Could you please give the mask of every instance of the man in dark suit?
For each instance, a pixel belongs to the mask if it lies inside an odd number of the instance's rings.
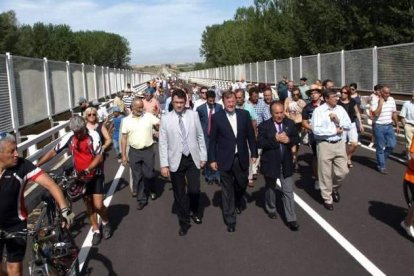
[[[234,232],[236,223],[236,214],[241,214],[242,202],[248,181],[249,153],[250,148],[252,162],[255,163],[258,156],[254,130],[252,126],[250,116],[247,111],[235,108],[236,104],[236,98],[234,93],[230,91],[225,91],[222,96],[223,97],[224,109],[214,114],[212,118],[208,156],[211,168],[215,171],[219,170],[222,187],[222,201],[223,213],[228,232]]]
[[[293,181],[292,177],[294,168],[291,147],[299,142],[299,137],[293,121],[285,117],[284,108],[282,102],[273,102],[270,107],[272,118],[263,122],[259,125],[258,136],[258,146],[262,149],[261,164],[260,169],[265,178],[265,184],[266,188],[265,197],[265,207],[269,217],[276,220],[276,198],[275,191],[276,180],[280,179],[283,195],[283,203],[285,215],[289,228],[293,231],[300,229],[296,219],[293,190]]]
[[[214,90],[207,90],[206,96],[207,102],[198,107],[196,110],[199,116],[204,135],[205,141],[207,148],[207,152],[209,145],[209,137],[211,130],[211,124],[212,116],[219,111],[223,109],[221,104],[215,103],[215,99],[216,95]],[[219,183],[220,176],[218,171],[213,171],[209,166],[205,166],[204,176],[207,183],[211,185],[215,183]]]

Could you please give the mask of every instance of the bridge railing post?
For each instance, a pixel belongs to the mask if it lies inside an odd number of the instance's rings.
[[[8,84],[9,99],[10,103],[10,107],[12,126],[14,132],[16,136],[17,142],[19,143],[21,139],[20,137],[20,133],[19,129],[20,125],[18,113],[17,101],[14,74],[13,61],[12,56],[10,53],[6,53],[6,68]]]
[[[341,50],[341,58],[340,56],[341,60],[341,86],[344,86],[346,84],[345,77],[346,77],[345,74],[345,55],[344,50]]]

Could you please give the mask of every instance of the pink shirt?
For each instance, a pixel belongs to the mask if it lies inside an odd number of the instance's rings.
[[[149,101],[148,102],[145,98],[143,101],[144,106],[143,107],[144,111],[147,112],[151,113],[156,116],[159,115],[160,111],[160,106],[158,100],[154,98],[153,98]]]

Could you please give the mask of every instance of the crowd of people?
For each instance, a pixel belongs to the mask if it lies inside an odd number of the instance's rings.
[[[103,203],[104,195],[104,169],[105,154],[112,146],[120,163],[132,169],[132,195],[137,201],[137,210],[143,210],[150,199],[154,200],[158,197],[155,188],[155,156],[158,143],[161,176],[171,179],[180,237],[186,235],[192,223],[202,224],[199,202],[200,197],[201,171],[206,183],[210,185],[216,184],[221,187],[223,219],[228,232],[235,232],[237,219],[246,207],[245,196],[248,187],[254,187],[259,173],[265,179],[265,209],[270,219],[276,219],[276,189],[279,182],[281,188],[284,213],[287,225],[293,232],[300,229],[295,210],[293,174],[299,173],[298,155],[300,146],[308,145],[313,153],[312,172],[315,186],[320,192],[324,207],[331,212],[341,199],[339,190],[352,165],[352,157],[358,145],[358,135],[364,131],[361,113],[361,99],[354,82],[335,91],[333,81],[327,80],[308,85],[307,78],[302,77],[298,86],[284,76],[274,89],[270,86],[249,84],[243,79],[238,82],[233,81],[227,89],[219,89],[214,82],[210,87],[194,85],[190,87],[182,81],[169,81],[162,77],[148,82],[144,92],[135,92],[128,83],[126,90],[117,93],[112,106],[113,116],[109,116],[106,108],[96,101],[90,104],[83,96],[79,100],[81,115],[74,115],[70,120],[71,134],[66,137],[34,165],[17,155],[16,141],[12,135],[4,133],[0,134],[0,228],[8,230],[22,229],[26,227],[26,212],[20,202],[25,182],[34,180],[51,191],[61,209],[62,215],[71,223],[74,215],[64,201],[58,187],[39,167],[67,148],[73,157],[74,170],[86,181],[83,197],[93,232],[93,245],[111,237],[112,231],[107,209]],[[370,116],[372,120],[372,142],[375,146],[378,173],[387,174],[387,161],[396,144],[394,125],[399,134],[399,123],[395,100],[390,95],[390,86],[377,84],[370,98]],[[414,192],[414,147],[412,142],[414,127],[414,92],[412,100],[404,105],[400,114],[407,141],[408,165],[404,180]],[[25,248],[22,243],[1,240],[0,249],[6,247],[8,254],[8,272],[20,270]],[[414,237],[414,207],[401,224],[409,236]],[[97,218],[98,213],[102,220],[101,226]]]

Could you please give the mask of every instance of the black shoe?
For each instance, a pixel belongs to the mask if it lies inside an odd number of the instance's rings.
[[[288,222],[287,224],[289,228],[293,231],[298,231],[299,229],[299,224],[295,221],[290,221],[292,222]]]
[[[215,184],[215,181],[214,180],[210,180],[206,183],[209,185],[211,185]]]
[[[202,220],[199,216],[195,215],[192,215],[191,218],[194,222],[194,223],[198,224],[202,224]]]
[[[231,224],[227,226],[227,231],[231,233],[235,232],[235,225],[233,224]]]
[[[334,208],[333,204],[325,203],[324,202],[324,207],[328,210],[333,211],[334,209]]]
[[[188,231],[191,226],[192,225],[187,225],[189,226],[181,226],[178,233],[180,237],[181,236],[185,236],[186,235]]]
[[[236,207],[235,210],[236,215],[237,214],[241,214],[242,212],[241,208]]]
[[[151,193],[150,196],[151,200],[155,200],[157,197],[158,196],[154,193]]]
[[[93,235],[92,241],[92,245],[98,245],[100,243],[102,236],[100,232],[94,232]]]
[[[138,203],[137,208],[137,210],[141,210],[145,208],[144,207],[148,204],[146,203]]]
[[[269,218],[272,219],[277,219],[277,214],[272,212],[269,212],[268,215]]]
[[[341,197],[340,199],[340,195],[338,191],[334,190],[332,193],[332,197],[334,202],[336,202],[336,203],[340,201]]]

